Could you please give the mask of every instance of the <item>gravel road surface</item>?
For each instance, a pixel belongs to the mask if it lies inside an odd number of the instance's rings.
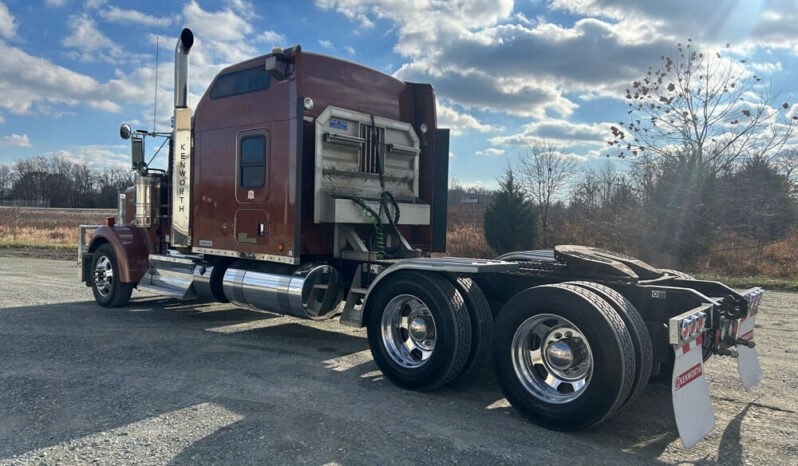
[[[405,392],[382,378],[369,353],[365,331],[339,326],[336,321],[319,323],[242,310],[229,305],[185,303],[135,292],[130,307],[109,310],[94,305],[90,290],[78,282],[75,262],[0,256],[0,464],[142,463],[331,464],[494,464],[503,463],[645,464],[649,463],[798,464],[798,294],[767,292],[758,322],[756,340],[766,380],[748,393],[740,384],[734,359],[714,358],[706,365],[716,418],[715,430],[691,450],[684,449],[677,436],[667,386],[650,384],[643,397],[614,418],[593,429],[575,433],[551,432],[529,423],[511,409],[497,387],[489,367],[482,368],[469,381],[429,393]]]

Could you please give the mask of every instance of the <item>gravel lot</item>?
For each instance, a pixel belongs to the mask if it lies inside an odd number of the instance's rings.
[[[148,463],[330,464],[433,463],[551,463],[632,464],[649,463],[798,464],[798,303],[798,294],[768,292],[758,321],[756,337],[766,380],[747,393],[738,380],[735,360],[714,357],[707,366],[717,425],[709,437],[690,450],[683,449],[676,433],[667,386],[651,384],[644,396],[613,419],[587,431],[565,434],[538,428],[515,413],[501,396],[488,366],[460,385],[422,394],[400,390],[382,378],[368,352],[365,331],[340,326],[335,322],[316,323],[238,309],[229,305],[187,304],[135,292],[130,307],[110,310],[95,306],[89,289],[78,283],[75,262],[0,256],[0,463]]]

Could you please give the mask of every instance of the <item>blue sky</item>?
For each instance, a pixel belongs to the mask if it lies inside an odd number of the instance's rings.
[[[749,67],[768,79],[780,102],[789,102],[792,111],[798,101],[798,3],[794,0],[643,1],[639,0],[406,0],[210,1],[0,0],[0,164],[37,155],[64,157],[98,167],[127,165],[128,145],[118,137],[118,127],[125,120],[140,128],[152,128],[156,36],[160,43],[157,129],[167,131],[172,99],[172,62],[175,39],[183,25],[193,28],[197,41],[191,53],[191,104],[195,104],[214,75],[225,66],[269,51],[272,46],[301,44],[303,49],[344,57],[411,81],[433,83],[439,98],[439,125],[452,128],[450,175],[467,185],[494,186],[496,179],[527,145],[543,139],[557,143],[563,152],[588,167],[603,163],[610,125],[627,116],[623,89],[687,37],[706,49],[724,49],[748,60]]]

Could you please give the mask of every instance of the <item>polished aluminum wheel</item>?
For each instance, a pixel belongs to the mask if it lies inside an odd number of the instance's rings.
[[[590,346],[582,332],[571,322],[563,317],[551,314],[539,314],[524,321],[515,332],[511,347],[511,355],[515,374],[528,392],[539,399],[550,403],[561,404],[573,401],[583,393],[590,382],[593,371],[593,358]]]
[[[113,268],[110,259],[106,256],[100,256],[95,264],[94,277],[94,285],[98,293],[103,297],[107,297],[112,291],[114,277]]]
[[[437,333],[434,319],[427,305],[417,297],[409,294],[401,294],[391,299],[387,304],[381,320],[381,334],[384,346],[390,358],[399,365],[406,368],[417,368],[425,364],[432,355],[435,347]]]

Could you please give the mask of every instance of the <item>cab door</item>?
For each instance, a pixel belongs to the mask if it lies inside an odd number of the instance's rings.
[[[241,251],[260,252],[269,239],[269,217],[264,205],[268,202],[270,183],[270,139],[268,129],[264,128],[239,131],[236,138],[236,175],[235,192],[236,208],[234,224],[234,238]]]

